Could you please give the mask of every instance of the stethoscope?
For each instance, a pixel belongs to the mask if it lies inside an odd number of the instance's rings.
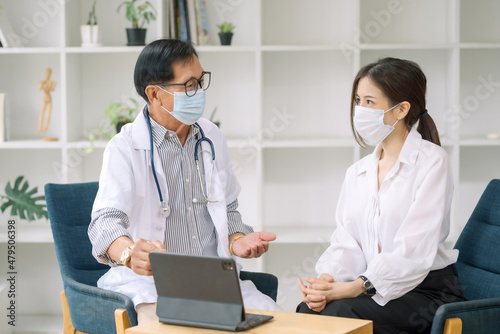
[[[219,202],[216,200],[209,200],[211,188],[213,181],[213,174],[215,162],[215,151],[213,143],[210,139],[206,137],[203,130],[197,122],[193,124],[199,129],[201,136],[196,142],[194,156],[198,175],[203,194],[204,200],[199,200],[193,197],[192,203],[214,203]],[[150,157],[152,170],[160,201],[160,214],[165,218],[169,216],[171,211],[168,202],[164,201],[155,169],[154,162],[153,139],[150,118],[147,104],[144,109],[144,113],[147,120],[147,123],[150,140]],[[199,166],[199,148],[204,141],[210,145],[212,158],[212,162],[210,178],[210,182],[207,187],[207,191],[205,192]]]

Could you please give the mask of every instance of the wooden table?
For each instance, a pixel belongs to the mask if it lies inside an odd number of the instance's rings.
[[[275,318],[268,322],[241,333],[256,334],[295,334],[334,333],[373,334],[373,325],[372,321],[346,318],[284,312],[247,309],[246,313],[273,315]],[[172,334],[193,334],[198,333],[213,334],[218,332],[229,333],[221,331],[163,324],[158,322],[150,323],[133,327],[126,330],[126,334],[161,334],[165,333]]]

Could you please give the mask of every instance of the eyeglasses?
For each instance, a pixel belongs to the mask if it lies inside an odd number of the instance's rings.
[[[159,84],[157,85],[164,86],[184,86],[186,95],[189,97],[194,96],[199,88],[203,89],[203,91],[205,91],[209,88],[211,80],[211,72],[206,72],[204,71],[199,79],[192,78],[185,83],[183,84],[176,83],[168,84]]]

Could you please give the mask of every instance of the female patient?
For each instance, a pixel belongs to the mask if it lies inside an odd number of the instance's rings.
[[[356,141],[361,145],[376,145],[374,152],[351,166],[347,171],[337,207],[336,217],[337,227],[331,238],[331,245],[320,258],[316,266],[319,278],[307,278],[308,287],[299,279],[303,302],[297,308],[298,312],[374,320],[374,333],[423,333],[429,331],[435,311],[441,304],[464,300],[454,265],[458,256],[458,250],[445,250],[444,242],[449,232],[451,203],[453,191],[453,179],[449,167],[447,153],[441,147],[436,127],[426,108],[426,77],[415,62],[392,58],[385,58],[361,68],[354,81],[351,100],[351,123]]]

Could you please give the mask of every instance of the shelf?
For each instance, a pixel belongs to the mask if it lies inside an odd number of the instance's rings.
[[[59,140],[59,141],[50,142],[46,142],[42,140],[15,140],[11,141],[7,141],[0,144],[0,149],[59,149],[63,147],[63,143]]]
[[[227,140],[233,171],[242,187],[239,197],[239,209],[245,222],[260,230],[276,233],[278,246],[263,259],[252,260],[257,271],[271,271],[285,280],[281,303],[287,306],[297,304],[285,298],[301,296],[287,286],[286,278],[292,268],[305,268],[312,272],[317,258],[309,256],[328,245],[335,226],[335,212],[347,168],[374,150],[359,148],[352,135],[350,117],[350,99],[353,79],[360,67],[387,56],[413,60],[421,66],[427,78],[427,107],[437,126],[455,176],[456,195],[453,201],[451,233],[445,245],[448,249],[458,236],[488,181],[497,177],[500,166],[500,139],[488,139],[486,133],[499,133],[500,71],[497,65],[500,54],[500,3],[491,0],[403,1],[399,4],[385,0],[358,1],[304,0],[267,0],[223,1],[224,7],[211,2],[206,7],[212,46],[195,46],[203,68],[213,73],[211,86],[206,97],[206,117],[217,107],[216,117]],[[50,0],[2,1],[14,31],[32,33],[20,48],[0,48],[0,92],[6,94],[5,107],[11,140],[0,144],[2,163],[0,189],[23,174],[40,193],[46,183],[72,183],[98,181],[107,140],[95,140],[91,154],[83,153],[89,145],[88,134],[98,132],[107,105],[129,95],[144,103],[136,92],[133,78],[135,64],[143,46],[126,46],[125,27],[129,26],[123,11],[116,13],[119,0],[98,2],[96,10],[102,32],[102,47],[81,48],[80,24],[85,22],[93,0],[67,1],[61,6],[52,6]],[[15,333],[61,333],[62,317],[42,314],[59,314],[59,300],[47,302],[48,289],[37,290],[34,281],[46,274],[46,287],[61,290],[51,282],[59,275],[50,224],[44,219],[32,223],[16,219],[18,249],[30,260],[21,261],[24,282],[26,302],[19,302],[19,318]],[[43,93],[37,88],[48,66],[53,70],[52,78],[57,84],[53,96],[53,111],[48,136],[60,137],[58,142],[44,142],[36,131]],[[158,19],[148,27],[146,43],[163,37],[169,24],[164,0],[152,0],[158,11]],[[232,46],[220,46],[215,26],[223,21],[233,22],[236,28]],[[5,225],[11,212],[0,214],[0,246],[7,241]],[[39,270],[38,266],[46,266],[52,260],[49,270]]]
[[[337,46],[329,45],[266,45],[260,47],[260,51],[273,52],[298,51],[330,51],[341,50],[341,48]]]
[[[460,146],[500,146],[500,139],[477,138],[465,138],[460,140]]]
[[[428,43],[422,44],[418,43],[412,44],[402,44],[393,43],[389,44],[359,44],[358,47],[361,50],[414,50],[412,49],[421,50],[426,50],[447,49],[452,49],[456,46],[453,44],[434,44]]]
[[[441,147],[442,146],[450,147],[455,145],[455,141],[451,139],[447,138],[440,138],[441,143]]]
[[[500,49],[500,43],[460,43],[459,46],[460,48],[465,49]]]
[[[59,53],[64,49],[57,47],[9,47],[7,48],[0,48],[0,54],[55,54]]]
[[[67,47],[63,50],[68,53],[83,54],[83,53],[88,54],[97,53],[95,54],[104,53],[140,53],[144,47],[142,46],[103,46],[99,47],[90,47],[86,48],[82,47]]]
[[[227,144],[229,148],[261,147],[264,148],[294,148],[307,147],[316,148],[340,147],[344,148],[348,147],[352,147],[356,145],[356,143],[353,138],[320,138],[288,139],[284,139],[262,142],[260,143],[256,141],[256,137],[252,137],[250,138],[227,138]],[[80,141],[69,142],[65,147],[72,149],[83,149],[89,146],[89,141],[82,140]],[[106,147],[108,141],[102,140],[94,141],[93,147],[102,149]],[[11,148],[18,148],[15,146]],[[34,148],[30,146],[29,148]]]
[[[325,148],[332,147],[353,147],[356,143],[353,138],[313,138],[309,139],[305,138],[306,139],[288,139],[290,140],[283,139],[261,143],[263,148],[285,148],[318,147],[318,148],[325,147]]]
[[[81,140],[83,141],[78,141],[68,142],[66,146],[70,149],[83,149],[89,146],[90,142],[89,141]],[[95,140],[93,144],[93,148],[96,149],[96,148],[101,149],[105,148],[108,142],[109,141],[103,140]]]
[[[259,49],[255,46],[238,46],[233,45],[229,46],[197,46],[195,47],[197,52],[254,52]]]
[[[17,217],[13,218],[16,222],[16,243],[53,243],[53,238],[51,229],[49,221],[45,220],[30,222],[23,220],[21,220]],[[0,234],[0,243],[4,243],[8,241],[7,234],[5,231]],[[3,230],[6,231],[5,227]]]

